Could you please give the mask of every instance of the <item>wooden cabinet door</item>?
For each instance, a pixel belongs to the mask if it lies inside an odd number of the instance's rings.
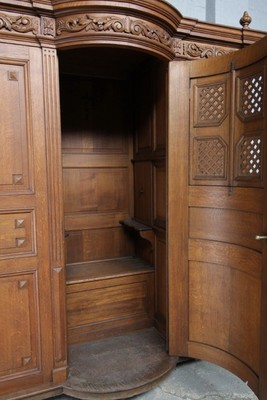
[[[47,202],[45,137],[43,113],[42,54],[40,48],[10,45],[2,43],[0,47],[0,71],[1,93],[0,118],[1,122],[0,132],[0,339],[0,392],[4,397],[10,392],[44,383],[51,379],[51,371],[53,367],[51,351],[52,347],[51,318],[50,279],[48,259],[48,221]]]
[[[170,97],[168,186],[169,192],[168,236],[169,282],[169,347],[171,353],[207,360],[218,364],[232,371],[245,381],[264,400],[267,395],[266,362],[267,357],[266,334],[267,325],[266,240],[255,240],[256,235],[267,235],[266,217],[267,181],[266,127],[267,95],[266,85],[267,39],[239,52],[209,60],[170,64]]]

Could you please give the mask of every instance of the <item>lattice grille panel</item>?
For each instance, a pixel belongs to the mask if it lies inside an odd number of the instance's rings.
[[[198,87],[197,105],[198,109],[197,118],[197,125],[215,125],[219,124],[225,115],[225,95],[226,89],[224,83],[220,83],[207,86]]]
[[[225,178],[225,158],[226,147],[220,138],[198,138],[195,142],[196,157],[195,162],[195,179],[210,179]]]
[[[244,177],[257,177],[261,175],[262,155],[262,142],[260,137],[244,137],[239,144],[239,176]]]
[[[246,119],[252,117],[261,113],[263,108],[263,76],[261,73],[256,75],[242,79],[240,82],[241,89],[240,94],[241,92],[240,101],[240,113],[242,117]]]

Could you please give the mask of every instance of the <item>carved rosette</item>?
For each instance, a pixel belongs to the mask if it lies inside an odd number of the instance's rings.
[[[54,38],[56,34],[55,21],[53,18],[43,17],[41,17],[41,34],[45,36],[49,36],[52,38]]]

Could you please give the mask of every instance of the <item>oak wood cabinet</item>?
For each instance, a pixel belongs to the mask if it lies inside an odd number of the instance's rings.
[[[57,0],[19,1],[1,1],[0,18],[1,142],[0,159],[0,399],[47,398],[60,394],[68,372],[68,345],[154,326],[166,340],[166,351],[174,355],[206,359],[224,366],[245,380],[263,400],[267,399],[266,370],[266,290],[265,245],[254,236],[266,234],[266,65],[267,49],[266,40],[253,44],[263,37],[263,33],[245,29],[221,27],[183,18],[178,11],[163,1],[75,1]]]

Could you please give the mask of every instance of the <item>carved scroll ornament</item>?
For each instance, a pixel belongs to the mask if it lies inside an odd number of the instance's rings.
[[[177,57],[181,57],[187,59],[192,59],[209,58],[223,55],[229,53],[230,51],[223,48],[211,46],[203,46],[193,42],[184,41],[180,39],[174,39],[173,42],[172,46],[174,54]]]
[[[122,33],[137,36],[141,36],[148,39],[156,41],[170,48],[172,40],[169,34],[161,28],[148,24],[144,21],[131,18],[127,16],[126,17],[108,16],[95,16],[83,15],[68,19],[60,19],[57,24],[57,35],[61,36],[62,32],[74,33],[83,31],[88,32],[107,32]]]
[[[9,16],[4,14],[0,14],[0,30],[3,29],[10,31],[14,31],[20,33],[27,33],[31,32],[35,35],[38,34],[39,28],[39,22],[37,18],[22,15],[16,16]]]
[[[155,41],[162,45],[172,52],[174,56],[188,59],[209,58],[225,54],[229,51],[219,47],[209,46],[202,46],[196,43],[189,42],[176,38],[172,38],[169,33],[157,26],[148,23],[142,20],[129,17],[113,16],[99,16],[86,14],[75,17],[67,18],[63,18],[57,21],[57,28],[56,32],[58,36],[62,36],[63,32],[72,33],[83,32],[109,32],[118,33],[141,37],[150,40]]]
[[[22,15],[9,15],[0,13],[0,30],[6,30],[10,32],[23,33],[31,33],[34,35],[50,36],[51,39],[57,36],[63,36],[64,31],[68,34],[73,34],[84,31],[86,33],[113,33],[136,37],[155,42],[166,49],[176,57],[188,59],[208,58],[218,56],[230,52],[219,47],[201,45],[170,36],[168,32],[160,27],[143,20],[133,18],[128,16],[102,15],[91,15],[87,14],[58,19],[56,30],[55,27],[55,22],[54,18],[44,17],[39,18]]]

